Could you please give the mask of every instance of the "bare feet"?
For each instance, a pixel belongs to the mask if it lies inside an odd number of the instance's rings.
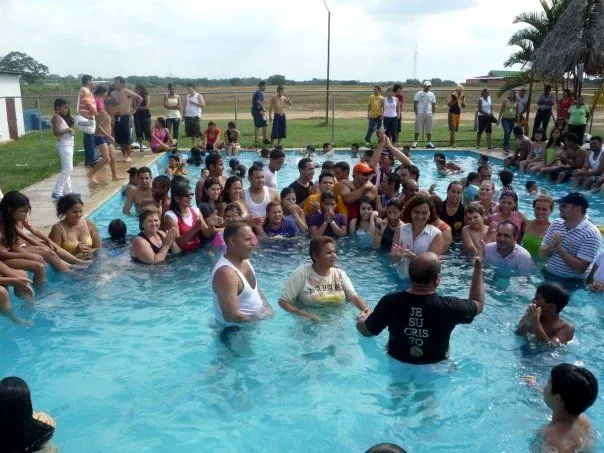
[[[132,162],[132,159],[130,157],[126,157],[124,160],[124,162],[128,163]]]
[[[112,181],[119,181],[124,180],[127,178],[121,177],[114,177],[113,176]]]
[[[96,180],[96,176],[93,175],[93,176],[88,175],[89,178],[91,182],[95,184],[99,184],[99,182],[97,178]]]

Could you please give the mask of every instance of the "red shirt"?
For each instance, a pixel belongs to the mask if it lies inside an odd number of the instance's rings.
[[[403,94],[395,94],[395,97],[398,99],[399,103],[401,106],[402,108],[404,98]]]
[[[215,127],[212,131],[209,128],[204,131],[204,135],[206,138],[207,143],[212,144],[213,144],[217,141],[220,136],[222,132],[219,128]]]
[[[571,97],[567,99],[561,98],[558,103],[557,113],[559,118],[563,118],[567,119],[569,118],[569,114],[568,109],[572,106],[574,102],[574,98]]]

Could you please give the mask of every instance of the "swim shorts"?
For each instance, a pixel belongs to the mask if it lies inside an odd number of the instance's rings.
[[[449,131],[456,132],[458,131],[460,120],[460,114],[457,114],[449,112],[448,117],[448,123]]]
[[[130,114],[120,116],[115,116],[115,142],[120,145],[126,146],[131,144],[131,129]]]
[[[95,134],[94,139],[94,145],[98,147],[99,146],[105,144],[109,144],[109,142],[106,136],[96,136]]]
[[[200,126],[201,122],[201,118],[197,116],[193,117],[185,116],[185,135],[188,137],[197,137],[195,138],[201,137],[201,130]]]
[[[263,112],[255,111],[252,110],[252,115],[254,122],[254,127],[259,128],[267,126],[268,122],[266,117],[264,113]]]
[[[488,134],[492,133],[492,125],[491,116],[487,115],[478,115],[478,134],[482,134],[480,133],[485,132]]]
[[[271,139],[281,139],[286,138],[286,118],[285,114],[281,115],[275,113],[273,120],[271,135]]]

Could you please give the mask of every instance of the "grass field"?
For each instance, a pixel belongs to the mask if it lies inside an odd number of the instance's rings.
[[[0,187],[4,192],[23,188],[52,175],[60,170],[60,162],[55,149],[55,140],[50,131],[45,130],[41,141],[38,131],[27,134],[16,141],[0,145],[0,153],[2,164],[0,168]],[[348,147],[355,142],[362,145],[368,122],[363,119],[335,119],[333,141],[331,124],[326,126],[320,118],[304,120],[288,120],[288,137],[282,144],[287,148],[300,148],[310,144],[320,148],[324,142],[329,142],[338,147]],[[458,147],[474,149],[476,133],[472,131],[472,117],[466,113],[457,136]],[[241,134],[241,142],[244,148],[253,147],[253,124],[251,120],[242,120],[237,123]],[[448,142],[448,132],[446,120],[437,120],[435,124],[433,140],[437,146],[446,146]],[[408,114],[409,122],[404,122],[401,143],[411,143],[413,136],[413,125],[410,121],[412,117]],[[496,128],[493,134],[494,144],[500,148],[503,138],[502,128]],[[179,147],[184,148],[190,147],[190,140],[184,136],[184,127],[181,122],[181,137]],[[79,132],[76,138],[76,150],[82,149],[82,136]],[[83,152],[76,152],[76,164],[83,163]],[[226,120],[216,122],[223,131],[226,127]],[[486,138],[483,136],[483,146],[486,147]],[[373,142],[377,141],[374,134]],[[426,145],[421,141],[420,146]]]

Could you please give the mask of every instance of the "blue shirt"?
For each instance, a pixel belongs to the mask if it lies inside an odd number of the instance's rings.
[[[467,207],[470,203],[478,200],[478,197],[479,187],[475,185],[471,184],[464,189],[463,195],[462,204]]]
[[[277,229],[272,229],[266,222],[263,226],[264,233],[269,237],[279,236],[288,237],[293,237],[301,233],[296,223],[292,220],[286,217],[282,221],[281,226]]]
[[[252,112],[254,112],[258,113],[263,110],[264,96],[263,92],[259,89],[257,89],[253,96],[252,100],[252,104],[251,108]]]

